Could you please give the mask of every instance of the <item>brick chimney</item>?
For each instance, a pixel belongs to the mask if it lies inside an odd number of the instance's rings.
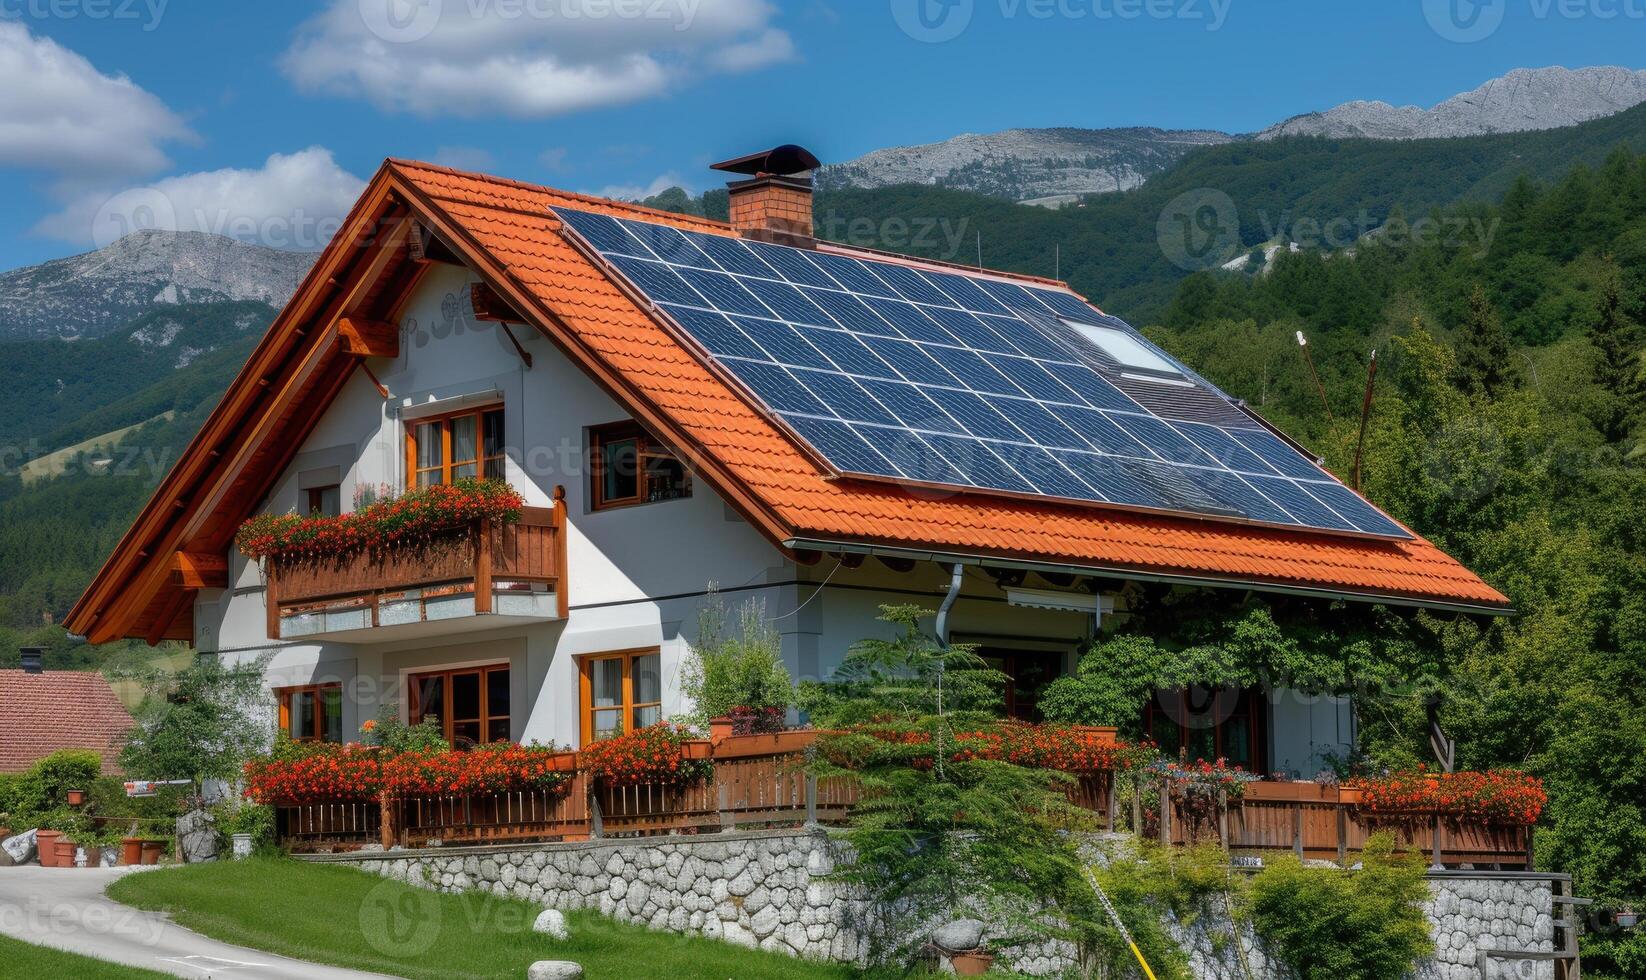
[[[812,171],[820,165],[817,158],[801,146],[786,144],[772,149],[712,165],[712,169],[749,176],[728,183],[730,222],[736,231],[744,237],[780,244],[815,247]]]

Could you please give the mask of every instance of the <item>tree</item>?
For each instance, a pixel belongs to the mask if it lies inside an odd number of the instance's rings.
[[[146,695],[136,715],[136,727],[129,733],[120,758],[122,768],[133,778],[152,780],[229,780],[238,776],[243,761],[267,747],[272,730],[264,709],[263,670],[272,654],[226,667],[216,656],[201,657],[176,674],[149,676]]]
[[[1457,375],[1459,386],[1471,394],[1491,398],[1497,397],[1515,384],[1519,376],[1510,342],[1496,311],[1481,285],[1476,284],[1469,300],[1469,311],[1457,342]]]
[[[1646,402],[1646,379],[1643,375],[1641,361],[1642,339],[1640,326],[1631,321],[1625,312],[1621,271],[1615,263],[1608,259],[1603,272],[1595,319],[1588,336],[1597,353],[1594,374],[1596,384],[1611,396],[1596,424],[1611,443],[1622,439]]]

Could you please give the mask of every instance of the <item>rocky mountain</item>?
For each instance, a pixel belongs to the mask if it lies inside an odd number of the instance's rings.
[[[922,184],[981,193],[1029,204],[1052,205],[1071,201],[1082,195],[1127,190],[1167,168],[1192,149],[1232,141],[1231,135],[1211,130],[1165,130],[1154,128],[1095,129],[1058,128],[1054,129],[1014,129],[992,134],[967,134],[932,144],[877,150],[848,162],[825,166],[816,174],[820,188],[872,188],[903,184]]]
[[[51,338],[93,338],[111,334],[149,312],[185,305],[234,301],[256,301],[275,307],[285,304],[316,257],[314,253],[282,251],[203,232],[141,231],[98,250],[0,274],[0,340]]]
[[[1295,116],[1257,134],[1258,140],[1299,135],[1341,138],[1408,139],[1444,138],[1560,128],[1618,113],[1646,101],[1646,72],[1616,67],[1595,67],[1570,70],[1559,66],[1539,69],[1518,69],[1428,109],[1412,106],[1397,107],[1381,101],[1352,101],[1324,111]]]

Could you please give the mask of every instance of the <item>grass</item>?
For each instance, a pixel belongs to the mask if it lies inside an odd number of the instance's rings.
[[[168,974],[116,964],[48,947],[33,945],[0,934],[0,977],[71,977],[80,980],[161,980]]]
[[[569,940],[561,942],[530,931],[540,905],[476,894],[446,895],[412,887],[350,868],[277,857],[186,866],[121,877],[108,888],[111,899],[143,909],[167,911],[180,925],[219,940],[300,959],[410,978],[506,978],[518,980],[534,960],[571,960],[582,964],[589,980],[653,976],[682,980],[845,980],[859,975],[849,968],[739,948],[718,941],[656,932],[586,912],[568,913]]]

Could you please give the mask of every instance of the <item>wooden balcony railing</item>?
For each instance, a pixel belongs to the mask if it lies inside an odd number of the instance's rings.
[[[525,508],[518,523],[495,524],[485,519],[435,535],[426,540],[373,548],[332,559],[270,560],[265,569],[268,634],[271,639],[289,639],[409,624],[464,615],[506,614],[538,618],[565,618],[565,503],[558,495],[554,508]]]
[[[724,736],[700,744],[714,765],[714,779],[685,786],[649,785],[610,787],[595,784],[581,770],[561,789],[478,796],[386,801],[381,806],[318,804],[277,809],[280,837],[294,849],[345,849],[379,841],[385,847],[588,839],[846,823],[859,791],[851,778],[819,780],[805,771],[806,750],[818,733],[797,730],[774,735]],[[1471,865],[1509,870],[1531,868],[1530,828],[1459,820],[1435,814],[1378,814],[1362,809],[1356,791],[1305,783],[1255,783],[1208,824],[1193,824],[1168,788],[1158,811],[1117,805],[1116,782],[1110,773],[1081,775],[1071,790],[1072,802],[1093,814],[1095,826],[1115,829],[1119,824],[1181,846],[1199,839],[1221,839],[1232,853],[1291,851],[1304,858],[1347,862],[1377,829],[1393,830],[1399,845],[1443,866]],[[576,753],[565,753],[558,768],[577,770]]]

